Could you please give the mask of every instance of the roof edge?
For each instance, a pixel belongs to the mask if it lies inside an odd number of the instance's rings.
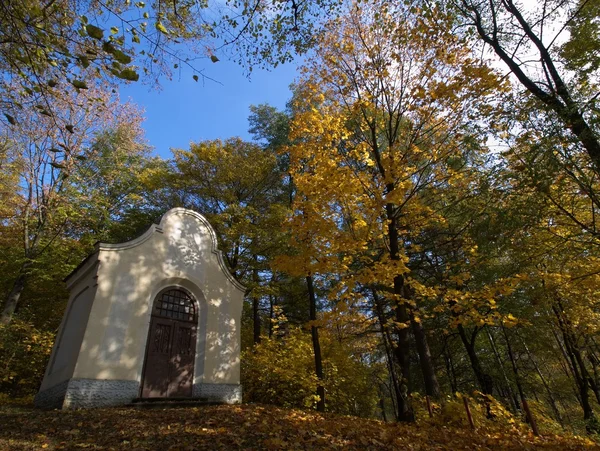
[[[95,246],[95,251],[86,257],[70,274],[66,276],[63,280],[66,284],[68,289],[70,289],[78,282],[90,272],[93,268],[97,266],[99,262],[98,258],[99,254],[98,244],[97,242]]]
[[[179,207],[168,210],[161,218],[159,224],[153,224],[141,235],[129,241],[115,244],[105,243],[96,243],[96,253],[99,251],[117,251],[129,249],[139,246],[152,237],[156,233],[163,233],[163,225],[167,218],[172,216],[183,215],[191,216],[198,220],[206,226],[209,232],[211,239],[211,252],[216,255],[220,268],[234,287],[244,293],[246,292],[246,287],[239,282],[230,272],[225,263],[222,252],[218,248],[218,242],[216,233],[207,219],[202,215],[192,210]]]

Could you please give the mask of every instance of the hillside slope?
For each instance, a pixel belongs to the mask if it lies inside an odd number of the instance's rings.
[[[417,425],[406,425],[356,418],[285,409],[262,405],[241,405],[145,410],[118,408],[72,411],[40,411],[31,409],[3,407],[0,411],[0,450],[75,449],[198,450],[234,449],[390,449],[433,450],[512,449],[600,449],[596,444],[584,438],[572,437],[551,437],[535,438],[530,434],[513,431],[504,433],[481,428],[474,432],[467,428],[455,428],[422,421]]]

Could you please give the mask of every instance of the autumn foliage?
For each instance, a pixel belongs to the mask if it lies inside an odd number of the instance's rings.
[[[83,13],[103,18],[106,12],[84,2],[76,8],[77,18],[61,15],[69,0],[50,2],[44,11],[30,0],[10,5],[0,27],[0,70],[22,69],[0,82],[3,96],[0,150],[0,292],[3,300],[0,333],[0,400],[13,400],[35,394],[63,313],[66,294],[62,280],[91,249],[95,240],[115,242],[130,240],[172,206],[194,209],[211,221],[231,274],[248,288],[241,323],[243,400],[253,405],[153,412],[125,410],[50,413],[8,409],[0,435],[0,445],[13,449],[48,448],[280,448],[421,449],[526,448],[577,449],[595,444],[568,434],[600,434],[600,201],[599,38],[597,1],[542,2],[526,10],[511,0],[430,2],[336,1],[257,3],[254,9],[235,2],[224,2],[241,13],[211,25],[193,14],[191,2],[114,2],[116,15],[137,13],[151,24],[125,30],[94,25]],[[122,104],[101,78],[133,80],[156,64],[158,72],[169,73],[166,61],[178,61],[160,42],[213,37],[226,26],[241,32],[231,43],[267,63],[290,61],[291,49],[312,51],[303,59],[290,101],[283,112],[267,105],[251,106],[251,143],[236,137],[192,143],[189,149],[174,149],[170,160],[151,157],[141,129],[142,113],[133,104]],[[149,39],[158,54],[143,53],[152,64],[138,71],[138,46]],[[32,44],[44,48],[27,59],[18,44],[33,29]],[[569,32],[549,39],[550,28]],[[205,49],[210,60],[218,62],[213,47]]]
[[[265,402],[282,407],[313,408],[316,404],[316,394],[317,380],[314,370],[313,352],[309,334],[299,329],[293,328],[283,336],[264,340],[258,345],[245,351],[242,359],[243,371],[244,400],[248,402]],[[325,386],[327,397],[327,410],[337,413],[368,417],[373,415],[378,398],[378,377],[383,377],[384,367],[379,367],[380,374],[374,374],[378,367],[372,368],[360,361],[359,356],[352,356],[352,350],[346,345],[336,343],[335,338],[324,334],[322,342],[324,362]]]
[[[3,424],[0,430],[0,447],[13,450],[47,449],[51,450],[88,448],[99,449],[177,450],[190,449],[354,449],[417,449],[450,450],[493,449],[534,449],[541,448],[568,450],[597,449],[597,445],[585,438],[549,436],[538,438],[517,427],[510,430],[504,430],[489,424],[479,424],[475,434],[471,429],[445,423],[424,420],[420,426],[384,423],[374,420],[280,408],[264,405],[244,405],[160,410],[101,409],[90,411],[60,412],[43,412],[24,409],[2,410]]]

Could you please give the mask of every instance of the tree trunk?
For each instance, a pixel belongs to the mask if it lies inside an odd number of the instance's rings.
[[[401,300],[397,300],[395,310],[396,322],[403,325],[396,328],[397,344],[395,351],[396,358],[402,371],[401,390],[400,396],[397,401],[398,407],[398,420],[411,422],[415,420],[414,412],[411,405],[409,397],[410,391],[410,365],[409,354],[410,348],[409,335],[410,317],[407,310],[406,304]],[[387,203],[386,210],[388,222],[388,234],[390,250],[390,259],[394,261],[400,261],[399,248],[399,237],[397,227],[397,222],[394,205]],[[394,278],[393,285],[394,293],[399,299],[404,295],[404,276],[398,273]],[[393,185],[387,191],[393,190]]]
[[[527,400],[522,386],[520,377],[517,365],[514,356],[509,338],[505,328],[502,324],[502,328],[507,346],[507,350],[512,367],[515,378],[515,382],[522,402],[524,412],[525,411],[528,422],[529,422],[535,436],[539,436],[536,422],[529,408]]]
[[[508,396],[513,405],[514,411],[516,414],[520,409],[519,403],[515,393],[512,389],[511,384],[506,373],[502,360],[498,351],[495,344],[493,337],[488,328],[486,328],[486,332],[491,346],[499,367],[503,376],[506,386],[508,392]]]
[[[269,294],[269,338],[272,338],[273,332],[274,312],[274,298],[272,294]]]
[[[255,345],[260,343],[261,339],[261,321],[259,308],[260,306],[260,297],[256,294],[256,290],[260,284],[260,277],[259,279],[257,264],[258,266],[258,258],[255,254],[253,257],[254,267],[252,275],[253,281],[255,285],[252,295],[253,313],[253,344]]]
[[[12,321],[13,315],[18,305],[22,293],[25,287],[26,280],[27,278],[25,272],[30,265],[26,263],[22,266],[20,273],[13,284],[13,286],[6,299],[3,310],[0,317],[0,324],[8,325]]]
[[[582,405],[581,397],[577,383],[577,378],[574,372],[574,368],[565,348],[559,337],[558,333],[555,329],[555,324],[551,321],[550,327],[556,342],[561,352],[563,359],[559,359],[561,366],[566,376],[573,382],[572,386],[573,392],[576,398],[580,405]]]
[[[579,396],[584,415],[584,420],[588,421],[592,420],[595,416],[590,402],[588,390],[589,390],[588,379],[580,372],[580,368],[578,366],[578,360],[577,356],[578,350],[565,342],[567,354],[571,362],[571,365],[574,372],[575,380],[579,390]]]
[[[446,365],[446,369],[449,379],[451,387],[452,393],[458,392],[458,388],[456,374],[453,361],[452,360],[451,354],[448,349],[447,340],[445,340],[444,343],[443,352],[445,360]]]
[[[586,428],[589,433],[594,432],[595,415],[589,399],[589,380],[584,362],[576,342],[571,333],[568,322],[561,312],[564,312],[563,306],[557,299],[557,305],[551,306],[557,318],[559,328],[563,336],[564,343],[566,352],[569,358],[577,386],[579,390],[580,400],[584,415],[584,419],[586,422]]]
[[[521,336],[517,332],[517,336],[521,342],[525,350],[537,373],[540,378],[545,389],[553,411],[556,419],[559,423],[564,430],[564,425],[562,417],[558,408],[553,394],[549,386],[538,365],[536,360],[530,351],[526,343]]]
[[[599,361],[595,351],[595,347],[591,343],[594,339],[590,340],[591,337],[586,337],[586,356],[592,367],[593,377],[595,387],[600,387],[600,376],[598,370],[598,365]]]
[[[439,384],[435,372],[435,370],[425,331],[421,322],[415,320],[414,313],[411,313],[411,320],[412,330],[419,356],[419,360],[425,384],[426,394],[432,398],[437,399],[440,397],[440,393]]]
[[[374,301],[374,307],[380,326],[380,331],[382,335],[388,368],[393,388],[393,392],[391,391],[393,405],[396,418],[398,421],[400,418],[400,414],[396,409],[396,404],[393,399],[398,399],[402,396],[402,392],[394,361],[390,348],[392,341],[387,325],[387,321],[382,303],[382,299],[378,297],[376,290],[371,290]]]
[[[325,411],[325,389],[323,383],[324,377],[323,373],[322,360],[318,331],[318,327],[314,323],[311,326],[311,331],[313,346],[315,361],[315,371],[319,382],[317,388],[317,394],[319,397],[317,404],[317,409],[320,413]],[[313,280],[310,274],[306,279],[309,296],[310,312],[310,319],[312,322],[316,321],[316,298],[314,290]]]
[[[383,396],[381,397],[380,398],[379,403],[382,415],[383,421],[386,422],[387,422],[387,418],[385,408],[385,404]]]
[[[493,378],[483,370],[475,348],[476,340],[478,333],[481,329],[475,327],[471,335],[471,339],[469,339],[463,326],[459,322],[458,327],[459,335],[466,349],[473,371],[480,386],[481,390],[484,395],[492,395],[493,385]],[[486,415],[489,419],[493,417],[491,402],[491,397],[487,396],[483,397],[485,403],[486,411]]]
[[[252,300],[253,306],[253,341],[254,345],[259,344],[261,340],[261,324],[259,308],[259,300],[257,296],[253,296]]]
[[[463,326],[459,323],[458,327],[459,335],[467,352],[471,366],[481,389],[483,394],[492,394],[493,386],[493,380],[490,375],[484,372],[475,348],[476,338],[478,333],[477,329],[474,331],[470,341]]]

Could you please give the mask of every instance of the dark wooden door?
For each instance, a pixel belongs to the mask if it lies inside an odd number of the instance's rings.
[[[193,324],[176,321],[174,331],[174,337],[171,356],[171,373],[169,378],[168,397],[186,397],[192,395],[193,377],[195,354],[196,332],[196,328]]]
[[[178,290],[171,290],[159,297],[153,310],[148,339],[141,396],[146,398],[151,397],[191,397],[192,393],[196,340],[196,312],[191,299],[180,296],[186,294]]]
[[[170,375],[170,363],[174,322],[171,320],[153,317],[150,326],[148,346],[146,357],[142,397],[164,397],[168,396],[168,392]]]

